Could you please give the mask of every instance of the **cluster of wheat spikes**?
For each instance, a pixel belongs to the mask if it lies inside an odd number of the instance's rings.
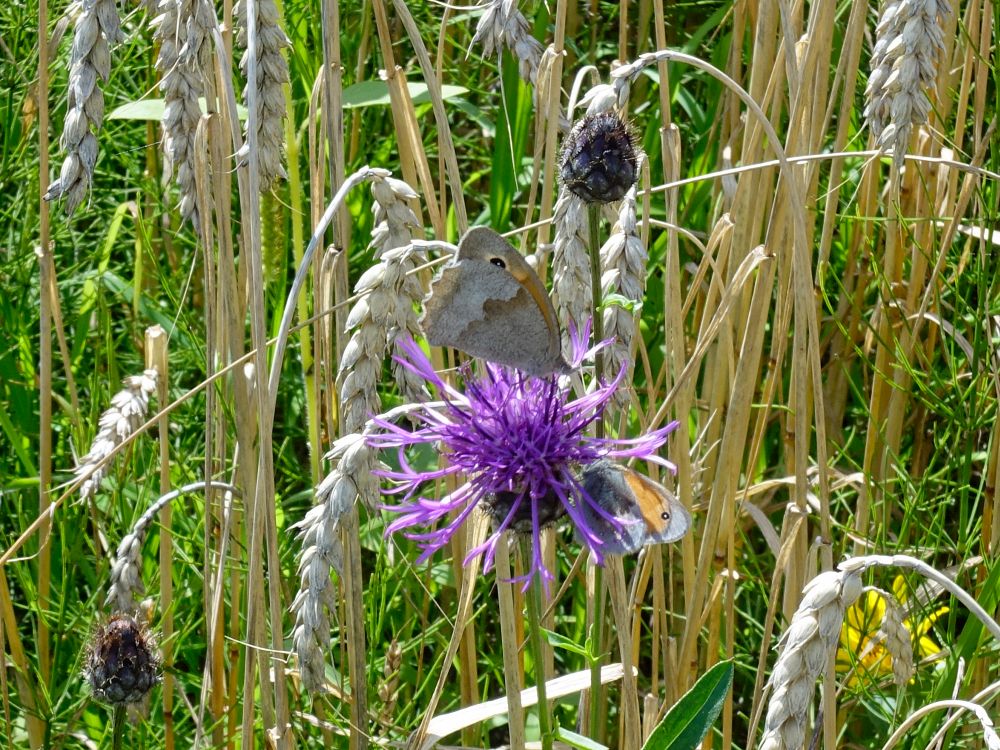
[[[706,37],[728,45],[727,55],[676,53],[661,0],[583,3],[488,0],[472,22],[449,6],[392,0],[318,3],[319,15],[290,19],[291,0],[149,0],[122,25],[115,0],[78,0],[66,12],[74,27],[66,82],[50,88],[44,64],[40,100],[65,100],[58,176],[39,174],[46,200],[62,199],[72,222],[85,221],[93,188],[120,190],[103,172],[104,91],[122,66],[121,42],[150,35],[162,104],[162,176],[174,176],[161,205],[144,205],[153,248],[168,248],[194,226],[196,292],[181,304],[202,304],[200,384],[171,380],[164,332],[152,328],[144,345],[147,371],[129,378],[94,425],[81,417],[63,332],[73,440],[90,440],[66,488],[52,485],[52,441],[40,445],[41,511],[0,556],[0,640],[16,672],[1,692],[24,710],[23,747],[86,731],[78,724],[57,725],[48,703],[67,678],[51,651],[52,534],[76,493],[86,499],[109,610],[142,620],[143,577],[153,575],[158,656],[106,644],[109,631],[149,647],[141,622],[105,626],[85,659],[96,697],[129,705],[154,684],[150,664],[162,673],[148,746],[367,747],[377,740],[419,748],[456,733],[466,747],[488,744],[487,723],[506,713],[510,747],[525,748],[533,694],[525,677],[525,595],[508,581],[530,564],[518,546],[502,544],[489,577],[470,554],[490,531],[477,516],[423,567],[405,540],[386,541],[376,471],[383,461],[363,439],[380,410],[405,423],[410,403],[428,398],[423,381],[395,357],[402,341],[422,338],[417,318],[434,269],[484,206],[490,179],[508,182],[513,208],[488,218],[532,249],[565,331],[585,328],[600,292],[607,373],[628,369],[608,430],[625,436],[631,418],[642,432],[679,420],[666,449],[678,473],[662,479],[693,513],[695,530],[674,547],[655,546],[599,570],[556,528],[542,532],[543,558],[557,576],[540,603],[544,627],[588,645],[598,662],[545,642],[534,676],[581,670],[579,682],[552,682],[564,721],[601,744],[635,750],[703,670],[732,655],[747,656],[721,715],[721,747],[836,748],[865,704],[838,692],[833,654],[866,578],[895,565],[938,584],[996,640],[1000,631],[971,595],[931,565],[899,553],[925,551],[917,524],[898,524],[906,495],[934,468],[936,400],[922,373],[944,369],[984,413],[997,408],[1000,357],[974,358],[970,342],[997,338],[996,311],[987,296],[961,321],[954,308],[993,242],[998,175],[983,168],[995,144],[996,8],[991,0],[888,0],[876,21],[869,2],[733,5]],[[623,116],[643,146],[639,183],[614,204],[595,213],[559,180],[559,156],[571,120],[605,112]],[[892,717],[894,744],[932,710],[971,715],[988,748],[1000,744],[986,707],[996,700],[987,658],[963,640],[975,669],[940,674],[946,697]],[[1000,432],[996,418],[977,427],[982,480],[980,537],[960,554],[992,557],[1000,524],[995,498]],[[474,178],[465,146],[481,126],[444,97],[452,70],[483,92],[477,106],[496,124],[497,166]],[[901,696],[915,672],[912,621],[889,593],[873,648],[885,648]],[[7,584],[7,570],[37,562],[38,619],[34,657]],[[345,85],[378,76],[389,94],[386,133],[368,133],[376,118],[345,103]],[[63,321],[45,214],[41,246],[41,319]],[[204,431],[198,458],[178,451],[172,417],[195,410]],[[678,80],[715,99],[710,115],[677,106]],[[997,604],[988,565],[961,568],[987,607]],[[431,361],[451,379],[459,354],[433,349]],[[52,380],[53,352],[41,352],[42,389]],[[101,654],[114,653],[133,673],[115,674]],[[937,550],[934,565],[959,563],[959,551]],[[140,452],[159,467],[155,476],[127,457]],[[42,409],[42,433],[52,433],[51,394]],[[425,87],[429,107],[414,101],[414,82]],[[186,536],[174,535],[182,496]],[[121,522],[120,500],[141,505]],[[311,510],[292,498],[312,487]],[[291,426],[307,445],[287,446]],[[508,63],[519,73],[495,85]],[[37,556],[21,550],[37,534]],[[146,421],[152,394],[160,410]]]

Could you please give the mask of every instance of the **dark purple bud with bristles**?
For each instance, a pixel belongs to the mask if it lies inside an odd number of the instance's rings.
[[[621,200],[630,188],[636,183],[638,174],[638,158],[634,137],[628,126],[616,112],[608,111],[597,114],[588,115],[576,123],[564,142],[560,164],[560,176],[564,185],[577,196],[587,203],[608,203]]]
[[[97,631],[88,648],[85,662],[84,675],[97,699],[113,705],[121,705],[139,702],[159,680],[159,662],[151,633],[131,615],[119,614],[114,616]]]

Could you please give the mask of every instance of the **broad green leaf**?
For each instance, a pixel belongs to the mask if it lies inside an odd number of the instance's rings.
[[[164,98],[147,98],[126,103],[116,108],[108,115],[109,119],[156,121],[161,121],[165,107]],[[237,104],[237,111],[240,120],[246,120],[247,110],[243,105]],[[207,105],[205,97],[199,97],[199,104],[202,114],[207,113]]]
[[[464,113],[480,126],[484,138],[493,139],[496,134],[496,125],[493,119],[484,110],[465,99],[461,98],[456,98],[452,105]]]
[[[343,92],[343,108],[348,109],[389,105],[388,83],[380,80],[369,80],[347,87]],[[109,119],[155,121],[161,121],[165,107],[164,98],[146,98],[126,103],[116,108],[108,115]],[[423,104],[431,101],[427,85],[421,82],[408,82],[409,93],[414,104]],[[465,87],[453,85],[443,85],[441,89],[442,99],[447,100],[462,96],[469,90]],[[243,105],[237,104],[238,114],[241,120],[246,120],[247,110]],[[206,100],[202,97],[198,101],[203,114],[207,112]]]
[[[725,699],[732,684],[734,669],[732,661],[726,661],[715,665],[704,674],[687,693],[670,708],[666,715],[653,731],[644,745],[642,750],[694,750],[709,732],[721,711]]]
[[[497,116],[491,174],[489,181],[490,225],[499,231],[505,230],[509,225],[513,206],[521,185],[527,184],[534,163],[527,145],[533,107],[531,90],[519,76],[518,64],[514,58],[506,58],[502,67],[502,88],[503,109]]]
[[[343,109],[361,108],[369,106],[388,105],[390,101],[387,82],[379,80],[366,80],[343,89]],[[414,104],[423,104],[431,101],[426,84],[421,82],[407,82],[410,96]],[[450,85],[442,85],[441,90],[442,99],[446,100],[460,96],[468,91],[465,87]]]

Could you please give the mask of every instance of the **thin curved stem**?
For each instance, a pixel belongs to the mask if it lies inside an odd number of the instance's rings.
[[[600,204],[588,204],[588,233],[591,279],[592,305],[592,322],[595,346],[604,340],[603,313],[601,309],[602,294],[600,252]],[[595,380],[599,382],[604,379],[604,350],[599,348],[595,354]],[[603,417],[596,422],[596,435],[599,439],[605,437]]]
[[[956,699],[946,699],[922,706],[907,717],[903,722],[893,733],[883,746],[882,750],[889,750],[896,745],[905,733],[921,719],[934,711],[953,708],[972,712],[979,720],[986,734],[996,734],[992,721],[983,707],[973,702]],[[992,746],[987,740],[987,747]]]
[[[839,569],[843,571],[862,571],[877,565],[905,567],[916,571],[941,585],[952,594],[968,609],[971,614],[981,621],[994,638],[1000,641],[1000,626],[975,600],[972,596],[950,578],[919,559],[906,555],[869,555],[850,558],[840,563]]]

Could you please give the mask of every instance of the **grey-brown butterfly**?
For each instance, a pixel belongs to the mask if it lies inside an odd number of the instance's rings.
[[[665,487],[638,472],[608,460],[599,460],[583,469],[580,476],[582,486],[592,502],[597,504],[607,515],[617,521],[617,525],[599,512],[585,498],[580,505],[580,511],[588,527],[603,542],[602,551],[619,554],[633,553],[645,545],[674,542],[683,537],[692,524],[690,514],[680,501]]]
[[[424,301],[424,313],[420,322],[430,345],[453,347],[475,357],[516,368],[527,374],[541,377],[556,372],[563,373],[572,370],[561,354],[561,335],[554,307],[539,277],[519,252],[495,231],[486,227],[475,227],[462,236],[455,259],[444,267],[440,276],[432,283],[430,296]]]

